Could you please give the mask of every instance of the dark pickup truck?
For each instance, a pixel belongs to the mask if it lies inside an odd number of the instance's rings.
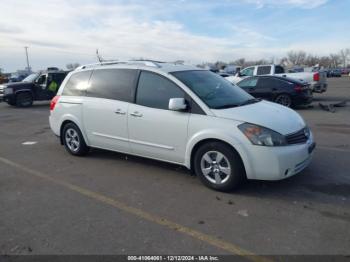
[[[56,94],[60,85],[63,81],[68,72],[64,71],[56,70],[58,71],[43,71],[39,73],[32,74],[27,77],[20,82],[9,83],[0,85],[0,100],[7,102],[9,105],[21,107],[28,107],[32,105],[34,101],[40,101],[51,100]]]

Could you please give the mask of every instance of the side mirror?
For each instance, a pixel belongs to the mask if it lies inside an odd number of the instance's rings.
[[[170,99],[169,100],[169,104],[168,106],[169,110],[176,111],[182,111],[187,109],[187,105],[185,99],[183,98],[172,98]]]

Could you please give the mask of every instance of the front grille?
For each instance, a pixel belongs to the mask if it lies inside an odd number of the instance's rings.
[[[305,132],[306,127],[294,133],[286,136],[286,140],[288,144],[298,144],[305,143],[308,139],[308,137],[304,134],[309,132]]]

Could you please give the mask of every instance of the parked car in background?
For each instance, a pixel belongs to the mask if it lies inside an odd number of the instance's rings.
[[[234,76],[225,78],[235,84],[247,77],[263,75],[274,75],[292,78],[298,80],[302,80],[310,84],[311,88],[313,92],[321,93],[326,92],[327,88],[327,80],[326,73],[322,71],[312,72],[304,72],[290,73],[286,73],[283,67],[279,65],[259,65],[255,66],[248,67],[242,70]]]
[[[330,77],[341,77],[342,76],[342,72],[341,69],[332,69],[330,72]]]
[[[343,73],[342,70],[343,69],[333,68],[328,68],[327,70],[326,68],[327,76],[328,77],[341,77]]]
[[[343,68],[342,70],[341,68],[342,74],[347,75],[350,73],[350,68]]]
[[[147,61],[132,61],[128,62],[111,62],[80,67],[68,75],[50,105],[50,127],[69,153],[76,156],[87,154],[90,147],[94,147],[146,157],[182,165],[193,171],[205,185],[216,190],[227,191],[234,189],[245,179],[278,180],[292,176],[300,172],[309,165],[315,146],[312,133],[300,115],[293,110],[277,104],[256,99],[240,88],[231,84],[215,73],[189,66]]]
[[[63,81],[68,72],[64,71],[54,70],[56,71],[45,71],[38,73],[34,73],[28,76],[20,82],[10,83],[0,85],[0,100],[2,100],[13,106],[24,107],[28,107],[32,105],[34,101],[38,101],[51,100],[55,96],[60,85]]]
[[[285,106],[290,107],[301,105],[306,105],[311,103],[313,98],[311,89],[309,84],[305,82],[290,78],[278,76],[255,76],[246,78],[241,81],[237,83],[237,85],[253,96],[259,98],[275,102],[281,104]]]
[[[233,75],[228,73],[222,72],[218,72],[219,75],[225,78],[230,76],[234,76]]]
[[[228,65],[223,69],[223,73],[226,73],[230,76],[234,75],[239,72],[241,68],[240,66],[232,65]]]

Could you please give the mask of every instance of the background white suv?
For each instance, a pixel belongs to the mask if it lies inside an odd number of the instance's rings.
[[[309,164],[315,144],[311,133],[300,116],[291,109],[272,103],[255,99],[238,87],[232,84],[220,76],[208,71],[189,66],[147,61],[130,61],[82,66],[68,75],[62,84],[56,96],[51,102],[50,127],[72,155],[85,155],[90,147],[106,149],[160,160],[183,165],[194,171],[206,185],[217,190],[228,191],[239,185],[245,178],[272,180],[282,179],[293,175],[301,171]]]

